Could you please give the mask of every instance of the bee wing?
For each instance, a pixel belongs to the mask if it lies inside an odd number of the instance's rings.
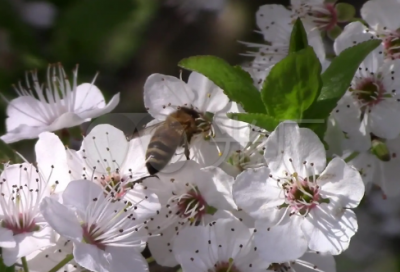
[[[128,141],[130,140],[138,137],[152,135],[155,130],[155,129],[164,124],[165,121],[151,120],[153,121],[151,121],[142,127],[137,129],[139,130],[138,131],[126,136]]]

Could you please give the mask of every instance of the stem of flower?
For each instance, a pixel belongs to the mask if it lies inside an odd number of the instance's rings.
[[[23,267],[23,271],[25,272],[29,272],[28,264],[25,256],[21,258],[22,263]]]
[[[51,272],[56,272],[63,267],[72,260],[73,260],[73,254],[69,254],[55,266],[50,270],[48,271]]]
[[[353,152],[343,160],[347,163],[354,159],[355,158],[359,155],[359,152],[355,151]]]
[[[150,257],[146,259],[147,263],[151,263],[155,261],[156,260],[152,257]]]

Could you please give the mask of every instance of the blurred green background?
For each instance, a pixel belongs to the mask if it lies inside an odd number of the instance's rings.
[[[233,64],[241,64],[252,59],[240,56],[247,48],[237,41],[262,42],[262,36],[256,33],[255,13],[260,5],[275,3],[288,5],[290,1],[246,0],[226,0],[222,9],[210,11],[183,10],[159,0],[60,0],[44,1],[0,0],[0,92],[9,99],[16,97],[11,85],[24,80],[25,71],[38,68],[40,81],[45,81],[46,68],[49,63],[61,62],[68,73],[79,63],[78,82],[91,82],[96,72],[100,72],[95,84],[102,90],[107,101],[117,92],[121,92],[121,102],[114,112],[121,113],[145,113],[142,97],[143,85],[147,77],[153,73],[160,73],[179,76],[180,70],[177,66],[178,61],[188,56],[209,54],[221,57]],[[399,234],[388,233],[381,225],[388,219],[397,218],[400,213],[400,203],[383,202],[378,192],[375,198],[368,198],[358,211],[360,230],[346,253],[337,258],[339,272],[356,271],[400,271]],[[29,157],[31,152],[24,153],[24,150],[32,150],[35,139],[12,144],[15,148]],[[0,100],[0,119],[5,120],[5,103]],[[344,1],[355,5],[358,10],[365,0],[353,1]],[[4,134],[4,122],[0,122],[0,133]],[[394,210],[392,214],[382,215],[389,209]],[[394,228],[400,228],[395,222]],[[199,4],[203,0],[196,0]]]

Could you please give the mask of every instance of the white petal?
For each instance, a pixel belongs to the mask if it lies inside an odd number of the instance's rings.
[[[84,121],[88,121],[92,119],[108,113],[115,109],[119,103],[120,101],[120,93],[116,93],[111,99],[105,106],[99,107],[94,107],[97,105],[93,105],[93,109],[89,109],[84,111],[79,112],[78,114],[81,118],[86,120]]]
[[[282,5],[277,5],[264,5],[260,7],[256,14],[256,18],[257,24],[259,28],[264,36],[264,40],[269,41],[275,44],[275,42],[289,44],[290,34],[292,27],[291,20],[292,22],[291,12]]]
[[[94,245],[82,243],[74,243],[74,248],[73,253],[75,261],[80,265],[85,268],[91,271],[104,272],[110,272],[110,264],[109,262],[111,257],[109,253],[108,254],[94,246]]]
[[[170,113],[176,110],[176,107],[181,106],[189,106],[195,101],[195,94],[191,88],[183,81],[177,78],[160,74],[153,74],[148,77],[144,86],[144,103],[149,112],[155,119],[162,120]]]
[[[282,189],[276,186],[271,183],[267,182],[270,173],[267,167],[263,167],[258,169],[249,169],[239,174],[233,186],[233,195],[238,207],[244,210],[251,216],[256,219],[273,220],[271,221],[279,220],[280,211],[276,207],[284,203],[283,194],[281,198]]]
[[[302,256],[307,251],[307,241],[300,227],[302,218],[295,216],[288,218],[288,215],[285,223],[272,227],[271,228],[269,223],[265,224],[263,221],[256,221],[255,226],[257,230],[255,234],[254,239],[260,255],[264,260],[273,263],[279,263],[294,260]]]
[[[328,197],[335,197],[340,200],[340,204],[344,207],[352,208],[357,207],[363,196],[365,191],[365,188],[361,176],[358,171],[354,168],[346,164],[343,159],[337,157],[330,161],[327,167],[323,173],[318,177],[317,182],[321,189],[321,193]]]
[[[52,245],[53,245],[51,238],[52,238],[52,229],[48,226],[39,231],[30,233],[31,234],[20,234],[15,236],[15,238],[18,244],[18,253],[17,258],[20,258],[28,255],[38,250],[43,249]]]
[[[82,229],[80,223],[77,219],[73,211],[70,210],[66,207],[50,197],[46,197],[41,202],[40,209],[47,222],[49,223],[51,227],[63,236],[74,241],[81,241],[82,237]]]
[[[335,40],[334,44],[334,48],[336,55],[339,55],[344,50],[357,44],[371,39],[371,37],[374,38],[374,35],[366,32],[366,28],[362,23],[358,22],[353,22],[345,26],[343,31]]]
[[[26,139],[32,139],[37,138],[39,134],[46,131],[50,131],[50,127],[46,126],[30,127],[32,126],[24,125],[20,125],[20,126],[4,135],[3,134],[0,138],[6,143],[11,143]]]
[[[0,247],[5,248],[13,248],[17,245],[16,244],[13,233],[11,230],[1,227],[0,228]]]
[[[354,167],[359,171],[364,183],[366,189],[365,190],[367,194],[371,188],[371,187],[376,170],[376,162],[375,164],[376,157],[368,152],[362,152],[355,158],[351,160],[348,164]]]
[[[59,116],[48,126],[47,131],[55,131],[59,130],[63,128],[67,128],[77,126],[86,121],[83,119],[78,115],[74,113],[70,112],[65,112],[67,113],[62,114]]]
[[[7,107],[6,112],[8,117],[6,120],[6,124],[7,132],[17,129],[21,125],[27,125],[33,127],[46,127],[48,124],[45,114],[43,117],[40,113],[43,111],[43,106],[40,101],[37,100],[30,96],[22,96],[15,99],[11,100]]]
[[[379,1],[367,1],[363,6],[360,11],[363,19],[367,22],[369,26],[376,30],[381,30],[385,27],[393,31],[397,30],[400,25],[400,19],[398,15],[400,12],[400,6],[398,1],[394,0],[381,0]]]
[[[131,248],[117,247],[107,247],[106,252],[111,254],[110,267],[109,271],[131,271],[134,267],[134,271],[141,272],[149,270],[147,262],[139,252],[134,252]]]
[[[210,227],[211,235],[210,234],[211,243],[215,243],[214,250],[217,249],[218,255],[218,259],[222,261],[232,258],[238,257],[249,254],[253,249],[253,247],[250,248],[249,244],[252,236],[252,231],[248,228],[245,225],[235,218],[228,219],[219,219]]]
[[[79,114],[91,109],[102,108],[106,105],[103,94],[101,92],[96,86],[89,83],[84,83],[77,86],[77,87],[74,93],[73,92],[69,98],[70,99],[74,98],[74,112]],[[88,118],[88,116],[83,117],[81,114],[82,119]]]
[[[362,152],[370,149],[371,145],[370,135],[366,133],[361,129],[362,125],[360,122],[360,118],[361,112],[359,107],[356,102],[351,95],[347,94],[340,99],[337,107],[333,110],[332,115],[337,122],[338,126],[343,132],[345,134],[345,138],[343,140],[343,146],[345,149],[349,149]]]
[[[130,139],[127,154],[124,164],[121,168],[124,170],[124,174],[128,173],[132,176],[132,180],[136,180],[149,175],[147,169],[145,165],[145,156],[147,148],[148,141],[145,140],[143,136],[141,137]]]
[[[108,124],[101,124],[94,127],[86,137],[84,138],[81,150],[86,162],[90,169],[96,169],[96,171],[106,175],[114,172],[121,167],[125,160],[128,152],[128,142],[124,133],[120,130]]]
[[[307,220],[304,221],[302,228],[309,238],[309,243],[308,245],[311,250],[334,255],[337,255],[348,248],[351,238],[356,232],[358,228],[356,217],[353,211],[346,209],[341,209],[341,216],[332,217],[332,210],[324,208],[325,209],[317,209],[313,210]]]
[[[54,187],[54,193],[62,192],[66,187],[70,180],[69,170],[67,162],[67,156],[65,148],[58,136],[52,133],[44,132],[39,135],[39,139],[35,146],[36,161],[41,172],[48,181],[48,185]]]
[[[400,73],[400,59],[396,59],[394,60],[386,60],[383,64],[381,68],[381,77],[380,79],[384,87],[386,93],[390,93],[396,97],[397,98],[399,98],[400,94],[400,77],[398,76]]]
[[[237,208],[232,195],[232,186],[234,181],[233,177],[230,176],[224,172],[219,168],[211,166],[201,169],[207,174],[203,176],[202,180],[196,183],[203,197],[207,204],[219,209],[231,210]]]
[[[156,261],[160,265],[170,267],[175,267],[178,263],[174,256],[173,246],[175,238],[175,225],[171,225],[171,226],[161,232],[162,235],[149,238],[148,243],[149,249],[152,254],[152,256]],[[194,236],[192,239],[196,239]]]
[[[192,104],[197,107],[201,112],[209,112],[216,113],[225,109],[229,103],[229,99],[218,86],[216,86],[213,82],[203,75],[196,72],[192,72],[189,77],[187,84],[195,93],[195,102]]]
[[[316,174],[321,173],[325,167],[326,159],[325,149],[322,143],[314,132],[306,128],[301,128],[295,123],[283,122],[272,132],[266,141],[264,157],[267,163],[272,175],[282,176],[285,170],[286,171],[302,173],[305,161],[307,165],[313,164],[313,168]]]
[[[175,239],[173,246],[173,251],[178,263],[183,267],[183,271],[203,272],[214,268],[215,262],[219,260],[217,256],[213,256],[217,251],[216,247],[219,245],[214,241],[211,241],[210,236],[210,231],[208,227],[204,226],[198,226],[196,227],[188,227],[183,229]]]
[[[78,212],[86,213],[88,206],[92,203],[94,198],[97,198],[97,201],[104,201],[104,197],[102,188],[98,185],[88,180],[76,180],[70,182],[67,187],[62,196],[63,200],[63,204],[68,206],[69,205],[77,209]]]
[[[400,133],[400,106],[399,102],[394,99],[389,99],[382,101],[371,109],[371,111],[369,115],[370,121],[369,123],[371,132],[378,137],[386,139],[393,139],[397,137]]]

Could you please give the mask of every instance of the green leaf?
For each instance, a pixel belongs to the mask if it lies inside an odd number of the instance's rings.
[[[356,13],[356,10],[354,6],[350,4],[346,3],[339,3],[335,5],[335,9],[337,12],[337,18],[339,22],[347,22],[353,19]]]
[[[333,60],[328,68],[322,75],[323,86],[320,94],[318,98],[304,114],[304,119],[314,121],[310,123],[303,123],[302,126],[310,128],[317,133],[322,141],[327,126],[324,123],[341,98],[347,90],[354,76],[356,71],[365,57],[382,42],[379,40],[370,40],[354,46],[343,51]]]
[[[294,52],[296,52],[306,48],[308,45],[307,35],[301,20],[302,19],[298,18],[295,23],[292,30],[290,39],[289,52],[289,53]]]
[[[280,122],[280,121],[270,116],[265,114],[255,113],[228,113],[227,116],[232,119],[242,121],[265,129],[270,132],[271,132],[277,127]]]
[[[244,71],[241,67],[237,66],[234,67],[230,65],[225,61],[215,56],[194,56],[182,60],[177,64],[183,68],[201,73],[212,81],[223,90],[226,95],[232,100],[240,104],[246,112],[253,113],[266,113],[266,110],[261,99],[260,93],[253,84],[253,80],[248,73]]]
[[[315,53],[311,47],[307,45],[307,48],[299,51],[291,53],[285,58],[273,67],[265,81],[261,93],[261,97],[267,109],[267,113],[276,119],[281,120],[301,120],[305,109],[306,111],[318,96],[322,84],[320,76],[321,70],[321,65]]]

